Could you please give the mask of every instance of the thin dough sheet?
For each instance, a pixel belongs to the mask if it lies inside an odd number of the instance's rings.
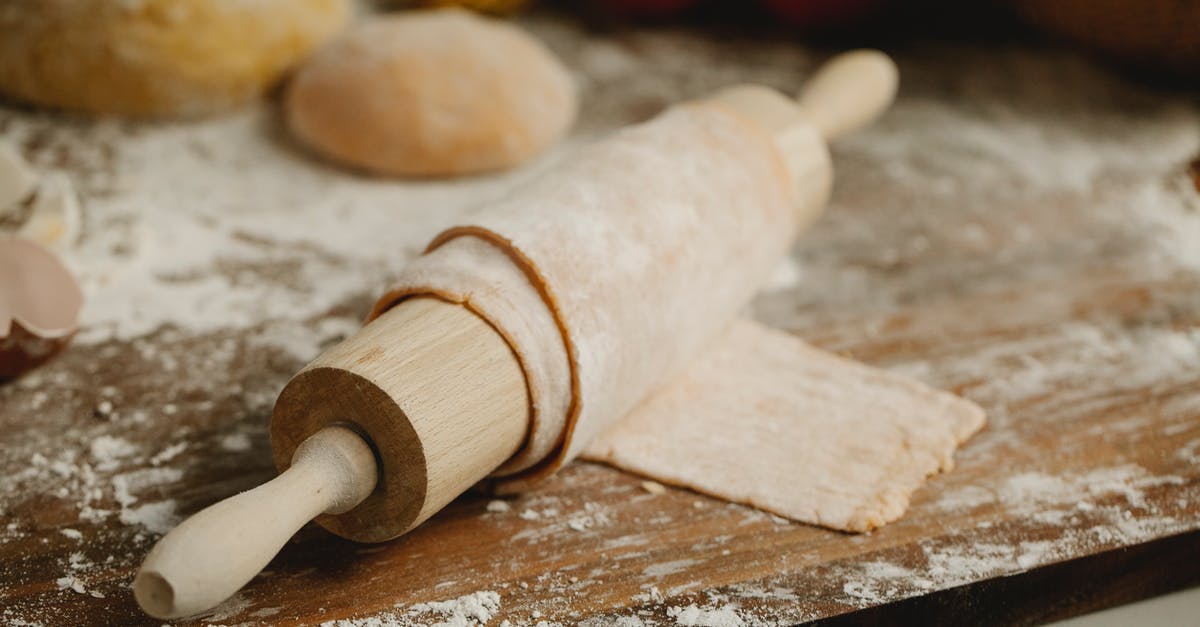
[[[793,336],[750,321],[737,320],[682,376],[654,393],[627,416],[590,444],[583,457],[727,500],[743,503],[792,519],[844,531],[865,532],[901,517],[912,495],[928,476],[952,468],[954,449],[984,425],[984,413],[976,404],[913,380],[821,351]]]

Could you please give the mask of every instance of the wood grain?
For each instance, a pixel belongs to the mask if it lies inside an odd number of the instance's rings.
[[[287,468],[299,444],[328,425],[350,423],[363,432],[378,456],[380,477],[379,488],[353,510],[319,517],[318,522],[343,537],[368,543],[390,539],[418,525],[489,474],[518,450],[528,430],[529,403],[525,380],[513,350],[491,325],[463,306],[431,298],[416,298],[400,303],[342,343],[325,352],[291,380],[279,397],[271,422],[271,445],[276,467]]]
[[[1160,593],[1200,581],[1200,562],[1192,557],[1200,535],[1200,257],[1196,257],[1199,201],[1187,167],[1200,149],[1200,116],[1191,97],[1140,87],[1062,51],[994,43],[929,43],[896,50],[904,83],[897,106],[878,126],[834,149],[838,180],[832,207],[795,251],[798,279],[757,299],[755,315],[821,346],[967,395],[988,410],[989,426],[957,454],[958,467],[920,490],[905,518],[869,535],[846,535],[795,524],[684,491],[648,492],[638,478],[593,464],[574,464],[535,491],[490,512],[486,496],[465,495],[411,534],[381,546],[356,545],[310,525],[233,603],[191,623],[312,625],[339,618],[408,613],[408,606],[490,590],[502,601],[493,622],[611,625],[620,616],[670,626],[684,609],[736,611],[746,622],[934,622],[949,615],[1029,624]],[[138,613],[127,588],[139,560],[157,536],[142,525],[121,521],[124,512],[173,499],[178,514],[188,514],[273,476],[265,427],[275,395],[308,358],[261,339],[297,324],[322,346],[342,339],[321,321],[362,315],[375,294],[364,291],[310,319],[202,332],[167,327],[137,338],[76,344],[48,366],[0,390],[0,619],[58,625],[157,624]],[[601,132],[642,117],[659,106],[744,80],[788,88],[821,56],[788,38],[671,29],[594,33],[558,16],[535,16],[531,23],[586,79],[582,134]],[[294,242],[259,242],[295,254],[280,266],[214,266],[212,274],[249,272],[270,286],[287,285],[307,263],[354,264]],[[43,124],[44,136],[89,132],[85,125],[0,109],[0,132],[16,123]],[[123,437],[139,450],[104,470],[88,449],[104,435]],[[134,502],[122,503],[113,481],[146,470],[179,472],[133,488]],[[73,169],[72,153],[32,142],[25,150]],[[151,459],[181,441],[187,448],[156,465]],[[84,594],[56,584],[76,576]],[[94,467],[91,484],[79,469],[85,459]]]

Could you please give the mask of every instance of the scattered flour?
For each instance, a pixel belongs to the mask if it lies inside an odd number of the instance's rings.
[[[612,521],[611,515],[607,508],[596,503],[586,502],[582,512],[576,512],[569,515],[566,524],[567,528],[577,532],[583,532],[610,525]]]
[[[681,559],[651,565],[643,569],[642,576],[658,578],[685,571],[700,563],[700,560],[690,559]]]
[[[180,518],[176,513],[176,505],[174,500],[167,500],[147,504],[132,508],[123,508],[120,513],[120,521],[129,525],[141,525],[153,533],[160,534],[165,534],[180,522]]]
[[[233,452],[241,452],[248,451],[251,447],[251,443],[250,439],[246,434],[238,432],[226,435],[221,438],[219,444],[222,450]]]
[[[408,610],[409,615],[427,614],[432,613],[446,618],[436,625],[446,627],[466,627],[467,625],[486,624],[499,609],[502,602],[498,593],[491,591],[480,591],[448,601],[423,603],[411,606]]]
[[[747,623],[739,613],[736,605],[728,605],[712,608],[703,608],[693,604],[683,607],[671,607],[667,609],[668,616],[674,619],[675,625],[683,627],[744,627]]]
[[[58,165],[82,193],[85,230],[79,244],[63,254],[80,278],[87,297],[80,343],[140,337],[168,325],[196,332],[256,326],[271,320],[302,324],[352,297],[382,291],[391,275],[418,252],[428,239],[481,201],[495,197],[535,172],[538,166],[493,176],[420,183],[361,178],[305,157],[267,133],[278,113],[270,103],[263,103],[232,114],[205,120],[158,124],[151,128],[101,122],[84,129],[57,125],[54,117],[35,114],[4,114],[5,136],[18,145],[40,136],[46,156],[69,151],[73,161]],[[31,156],[36,165],[56,165],[37,152]]]
[[[93,440],[90,447],[91,456],[96,463],[96,470],[110,470],[119,466],[122,459],[132,456],[139,451],[136,447],[124,439],[107,435],[102,435]]]
[[[202,619],[207,623],[220,623],[242,613],[247,609],[252,606],[252,602],[239,592],[207,612],[198,615],[193,618]]]
[[[321,627],[471,627],[486,625],[501,608],[501,598],[498,593],[491,591],[478,591],[452,600],[422,603],[413,605],[404,610],[364,618],[335,620],[322,623]]]
[[[173,459],[186,450],[189,446],[187,442],[180,442],[169,446],[149,459],[150,463],[155,466],[158,466]]]

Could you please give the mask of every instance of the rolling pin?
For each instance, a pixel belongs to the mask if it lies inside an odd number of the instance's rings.
[[[419,525],[469,488],[501,469],[529,444],[534,408],[527,371],[502,331],[466,304],[426,295],[404,299],[383,310],[353,336],[319,356],[288,383],[277,400],[270,427],[272,454],[281,473],[272,481],[204,509],[164,536],[150,551],[133,583],[134,596],[146,613],[159,618],[183,617],[214,607],[250,581],[301,527],[313,519],[331,532],[354,541],[377,542],[391,539]],[[825,143],[872,121],[892,102],[898,75],[890,59],[875,51],[857,51],[838,56],[819,70],[796,100],[764,86],[744,85],[723,90],[703,101],[749,120],[773,141],[791,183],[798,228],[816,219],[827,200],[832,172]]]

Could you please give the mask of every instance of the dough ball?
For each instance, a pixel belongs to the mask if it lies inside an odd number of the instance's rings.
[[[343,28],[350,14],[350,0],[40,0],[0,3],[0,92],[28,103],[91,113],[136,116],[196,116],[226,109],[256,98],[286,71]]]
[[[288,124],[294,134],[317,151],[333,159],[381,174],[409,176],[449,176],[510,168],[540,152],[560,138],[573,122],[578,104],[574,85],[566,69],[543,45],[513,25],[456,9],[406,12],[365,21],[314,57],[292,80],[285,103]]]

